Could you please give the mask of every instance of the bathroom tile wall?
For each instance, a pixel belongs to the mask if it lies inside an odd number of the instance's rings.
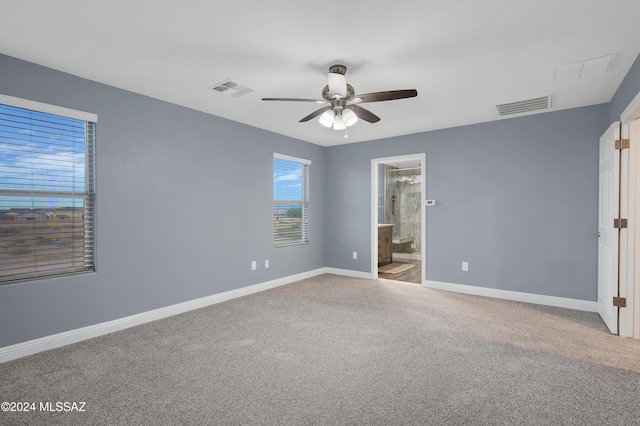
[[[390,223],[394,224],[393,233],[393,239],[412,237],[413,241],[408,243],[400,244],[394,244],[393,249],[396,253],[421,253],[421,229],[420,215],[422,183],[413,183],[403,182],[401,178],[411,179],[411,176],[420,176],[420,168],[408,170],[400,170],[390,166],[385,166],[385,223]]]

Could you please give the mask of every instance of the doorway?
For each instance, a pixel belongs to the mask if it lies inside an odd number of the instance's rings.
[[[426,280],[425,235],[425,187],[424,174],[425,154],[420,154],[372,159],[372,201],[371,212],[372,258],[372,277],[423,284]]]

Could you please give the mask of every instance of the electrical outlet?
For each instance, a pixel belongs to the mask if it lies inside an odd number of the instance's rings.
[[[256,270],[257,268],[257,261],[252,261],[251,264],[251,270]]]
[[[462,264],[462,271],[469,271],[469,263],[463,261]]]
[[[357,251],[354,251],[353,254],[353,259],[357,259],[358,254]]]
[[[264,263],[265,270],[266,269],[270,268],[269,267],[269,260],[265,260]]]

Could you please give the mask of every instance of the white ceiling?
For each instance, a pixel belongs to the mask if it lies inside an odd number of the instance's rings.
[[[553,111],[608,102],[640,51],[640,0],[424,0],[420,1],[334,0],[313,1],[265,0],[252,2],[220,0],[0,0],[3,19],[0,28],[0,52],[62,71],[323,146],[364,141],[500,119],[492,105],[552,94]],[[262,97],[320,98],[329,66],[336,63],[347,65],[347,81],[360,93],[400,89],[418,89],[418,98],[361,104],[383,119],[374,125],[361,120],[349,129],[349,139],[344,139],[344,132],[322,127],[315,119],[304,124],[297,121],[321,106],[311,103],[261,101]],[[556,81],[555,68],[611,54],[617,54],[609,72],[603,74]],[[229,77],[256,91],[236,99],[207,89]]]

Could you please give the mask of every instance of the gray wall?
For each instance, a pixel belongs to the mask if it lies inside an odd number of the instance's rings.
[[[640,93],[640,54],[636,59],[612,98],[609,104],[609,119],[610,123],[620,120],[620,116],[624,110],[638,93]]]
[[[371,159],[408,154],[427,153],[423,176],[426,197],[436,199],[438,204],[426,209],[426,278],[430,280],[596,301],[596,276],[597,242],[593,234],[597,229],[598,169],[598,138],[607,128],[608,104],[535,115],[363,143],[328,147],[326,182],[327,194],[327,266],[369,272],[371,267],[370,194]],[[461,261],[469,261],[469,272],[461,272]],[[359,251],[358,260],[352,259],[351,251]]]
[[[98,114],[97,137],[97,273],[70,277],[29,281],[0,286],[0,347],[262,282],[311,270],[325,266],[323,216],[325,150],[321,147],[83,79],[8,57],[0,55],[0,93],[90,112]],[[274,249],[272,241],[272,151],[312,160],[310,180],[310,241],[308,245]],[[258,260],[258,271],[250,271],[250,260]],[[270,269],[263,268],[265,258],[270,260]]]

